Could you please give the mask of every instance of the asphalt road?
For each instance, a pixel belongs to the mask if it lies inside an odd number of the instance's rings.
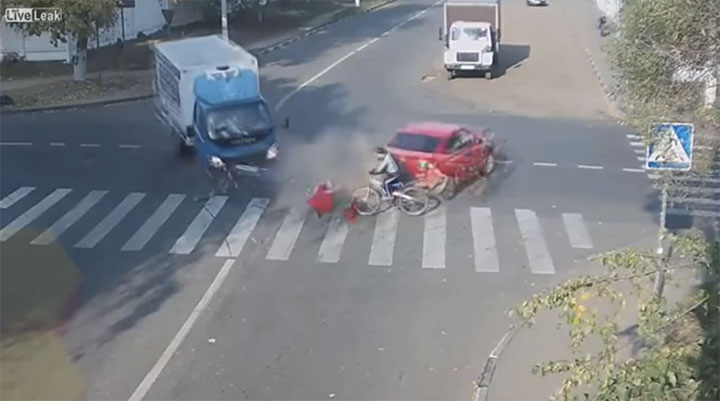
[[[518,0],[504,3],[508,36],[517,45],[531,46],[525,62],[495,81],[428,78],[442,52],[436,38],[443,10],[427,1],[401,1],[362,17],[346,20],[262,58],[263,91],[279,118],[290,117],[291,127],[280,133],[280,159],[267,181],[252,180],[229,198],[193,199],[208,189],[194,160],[180,157],[166,130],[154,120],[150,102],[41,114],[3,116],[0,191],[2,257],[23,260],[23,255],[40,255],[49,242],[62,245],[83,276],[82,303],[63,340],[68,353],[85,378],[86,399],[127,399],[133,395],[156,399],[465,399],[487,356],[507,326],[505,311],[543,286],[598,268],[583,259],[593,253],[633,243],[650,243],[656,232],[656,196],[627,138],[631,134],[607,119],[607,104],[588,64],[581,64],[583,44],[570,41],[564,48],[573,68],[551,69],[542,53],[554,35],[538,35],[535,28],[557,20],[571,0],[557,0],[547,9],[529,9]],[[370,150],[406,121],[421,119],[490,126],[504,143],[501,165],[486,185],[472,188],[422,219],[386,214],[346,226],[328,216],[319,220],[303,209],[307,189],[328,175],[347,185],[361,185]],[[542,107],[527,97],[544,91],[549,99]],[[546,86],[527,87],[535,75],[547,78]],[[53,269],[50,255],[42,266]]]

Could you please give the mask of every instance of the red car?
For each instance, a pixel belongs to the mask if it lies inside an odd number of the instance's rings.
[[[399,130],[388,144],[387,148],[403,166],[406,172],[429,188],[437,188],[441,186],[443,191],[447,184],[451,184],[454,192],[455,184],[477,179],[490,173],[494,166],[494,147],[493,143],[494,133],[485,128],[473,129],[459,125],[430,122],[408,124]]]

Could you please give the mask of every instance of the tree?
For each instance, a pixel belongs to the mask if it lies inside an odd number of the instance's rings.
[[[716,97],[714,105],[705,105],[705,90],[720,80],[720,0],[625,0],[620,11],[620,22],[618,35],[611,42],[608,48],[613,69],[618,80],[618,94],[624,106],[627,122],[642,132],[646,132],[650,123],[664,120],[693,122],[696,126],[696,145],[706,145],[706,151],[699,152],[695,171],[703,174],[720,146],[720,96]]]
[[[667,265],[653,252],[640,249],[619,250],[600,255],[595,258],[609,268],[608,274],[572,279],[533,297],[516,308],[515,312],[519,317],[518,325],[532,325],[539,312],[545,310],[557,311],[558,315],[569,328],[569,345],[573,355],[568,359],[539,363],[533,369],[533,373],[566,375],[563,384],[552,398],[564,400],[631,401],[683,401],[720,399],[720,360],[720,249],[717,242],[709,242],[699,234],[670,238],[679,253],[686,256],[673,265]],[[679,308],[668,307],[666,298],[654,296],[650,278],[659,267],[669,270],[676,269],[699,268],[707,274],[702,288]],[[630,294],[636,303],[637,339],[633,345],[639,345],[639,352],[628,356],[627,350],[619,344],[618,337],[620,324],[618,311],[625,309]],[[634,290],[624,292],[618,288],[629,283]],[[599,348],[591,342],[598,339],[601,344]]]
[[[59,43],[66,43],[71,40],[75,41],[77,52],[73,59],[73,79],[77,81],[84,81],[87,77],[87,51],[88,41],[93,38],[100,30],[113,27],[117,18],[116,0],[5,0],[2,5],[3,15],[7,7],[48,7],[59,8],[62,13],[62,22],[54,22],[12,23],[12,27],[19,30],[28,35],[40,35],[47,32],[51,35],[51,43],[55,46]]]

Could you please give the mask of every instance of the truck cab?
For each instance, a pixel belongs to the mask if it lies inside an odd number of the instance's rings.
[[[193,92],[195,97],[193,116],[194,146],[201,155],[213,155],[225,160],[274,159],[277,155],[277,149],[275,129],[269,107],[260,92],[257,70],[220,66],[197,77],[194,82]]]
[[[447,69],[451,71],[458,70],[482,70],[487,71],[492,69],[496,65],[497,42],[495,38],[495,34],[491,24],[486,22],[477,22],[455,21],[450,27],[446,39],[446,50],[444,53],[444,63]]]

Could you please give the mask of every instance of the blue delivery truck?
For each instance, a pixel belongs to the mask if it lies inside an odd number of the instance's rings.
[[[160,43],[155,45],[155,75],[154,79],[155,111],[157,118],[171,128],[172,133],[178,140],[182,151],[194,148],[203,156],[217,156],[224,160],[243,161],[276,158],[278,150],[276,140],[275,126],[268,106],[260,91],[258,63],[256,57],[241,47],[216,35]]]

